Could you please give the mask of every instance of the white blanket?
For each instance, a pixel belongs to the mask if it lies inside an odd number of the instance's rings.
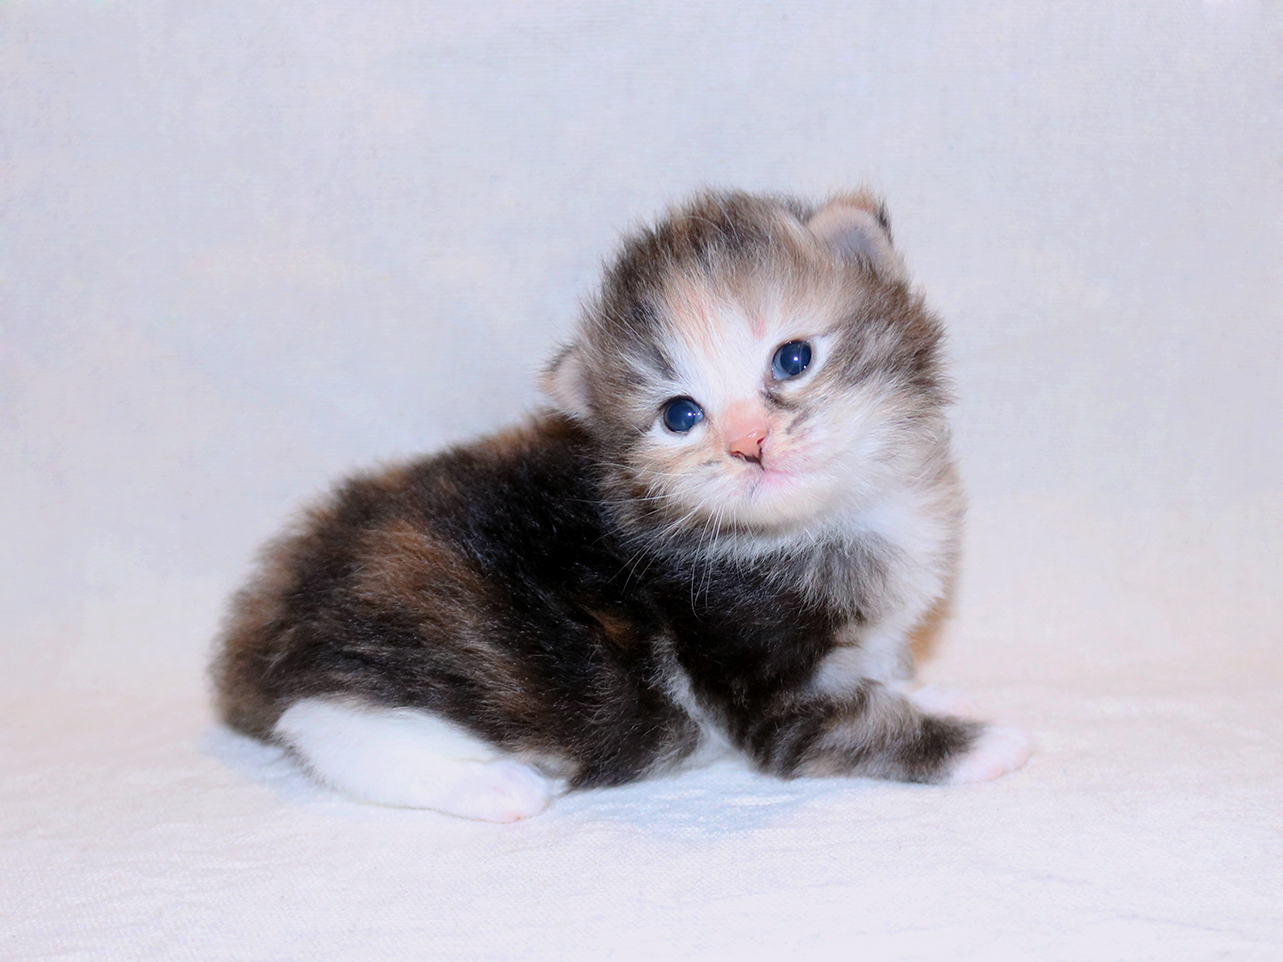
[[[1202,593],[1197,610],[1234,587],[1234,571],[1203,569],[1203,582],[1161,580],[1139,566],[1111,590],[1086,567],[1061,568],[1056,586],[1033,593],[1046,553],[1024,551],[998,568],[1013,585],[1009,614],[959,611],[956,620],[976,627],[971,640],[950,634],[925,674],[938,683],[961,681],[983,714],[1025,726],[1037,741],[1037,754],[1025,770],[989,784],[944,789],[845,779],[780,782],[731,763],[637,785],[570,795],[528,822],[499,826],[351,803],[317,787],[276,751],[215,726],[202,695],[53,693],[4,703],[0,901],[6,917],[1,956],[16,959],[654,959],[666,958],[1276,960],[1283,954],[1283,665],[1276,638],[1243,637],[1274,605],[1216,613],[1223,636],[1160,599]],[[1040,637],[1016,638],[1017,607],[1049,619]],[[1046,536],[1057,526],[1027,510],[1020,526]],[[981,512],[972,527],[1000,524]],[[1268,586],[1280,590],[1277,565]]]

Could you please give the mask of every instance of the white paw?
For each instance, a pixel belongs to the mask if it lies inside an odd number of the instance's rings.
[[[974,708],[966,697],[961,692],[929,684],[909,693],[909,698],[921,709],[928,714],[945,715],[962,718],[974,718]]]
[[[555,783],[527,765],[513,761],[501,760],[481,764],[452,784],[436,798],[430,807],[447,814],[489,822],[510,823],[538,814],[547,807],[555,792]]]
[[[1022,767],[1032,754],[1029,736],[1019,729],[1004,727],[985,727],[969,753],[956,761],[947,783],[952,784],[965,784],[992,780]]]

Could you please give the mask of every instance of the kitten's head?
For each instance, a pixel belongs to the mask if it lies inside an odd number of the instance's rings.
[[[946,458],[947,432],[941,412],[947,400],[938,367],[939,325],[909,288],[881,206],[866,195],[843,195],[816,209],[791,200],[732,193],[703,194],[654,227],[627,239],[596,300],[585,311],[574,340],[555,358],[545,374],[545,387],[562,412],[579,422],[599,442],[607,488],[625,523],[669,535],[729,532],[784,534],[866,506],[887,486]]]

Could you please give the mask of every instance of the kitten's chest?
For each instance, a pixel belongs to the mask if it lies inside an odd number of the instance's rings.
[[[740,701],[772,694],[783,688],[804,684],[833,645],[837,629],[846,621],[842,613],[830,605],[816,602],[795,587],[779,583],[769,566],[712,562],[703,564],[657,564],[649,581],[650,591],[670,633],[680,662],[700,688]]]
[[[883,511],[846,523],[834,536],[800,544],[777,545],[711,559],[694,551],[689,557],[648,562],[649,587],[674,635],[683,666],[705,690],[722,688],[727,696],[743,701],[751,690],[762,694],[808,683],[833,650],[873,633],[905,607],[907,597],[923,594],[915,580],[932,579],[930,558],[940,539],[922,536],[899,512]]]
[[[957,543],[959,512],[952,497],[936,503],[922,492],[910,489],[893,491],[859,513],[840,519],[808,550],[784,553],[792,570],[786,575],[811,598],[819,599],[842,612],[849,624],[874,625],[907,610],[915,613],[942,593]]]

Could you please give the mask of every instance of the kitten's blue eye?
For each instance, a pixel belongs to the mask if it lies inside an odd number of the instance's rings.
[[[686,397],[674,398],[666,403],[662,411],[662,417],[665,427],[676,433],[684,433],[689,431],[704,418],[704,413],[701,407],[692,399]]]
[[[780,346],[775,352],[772,363],[772,373],[776,379],[785,379],[798,376],[809,367],[812,359],[812,350],[810,344],[804,341],[790,341]]]

